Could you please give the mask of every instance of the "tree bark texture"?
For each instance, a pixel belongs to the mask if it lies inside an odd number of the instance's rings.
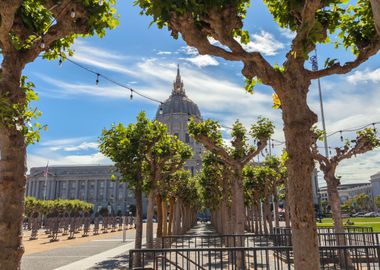
[[[174,211],[175,205],[174,200],[172,197],[169,201],[169,206],[170,204],[169,211],[169,218],[168,231],[168,235],[172,235],[173,221],[174,215]]]
[[[150,191],[148,195],[147,217],[146,232],[146,245],[148,249],[153,248],[153,223],[154,210],[155,200],[155,195],[154,191]]]
[[[334,228],[336,235],[337,246],[347,246],[346,238],[344,234],[345,231],[342,217],[341,208],[341,204],[339,195],[338,190],[338,184],[334,181],[330,181],[326,179],[328,191],[328,196],[331,208],[334,224]],[[342,249],[339,253],[338,251],[340,266],[346,269],[355,269],[352,263],[349,252],[346,251]]]
[[[162,236],[167,236],[168,234],[167,228],[168,230],[167,223],[167,203],[164,199],[162,202]]]
[[[24,252],[22,241],[22,225],[24,206],[24,199],[26,179],[26,147],[24,135],[14,127],[10,127],[0,119],[0,215],[0,269],[15,270],[20,268],[21,257]],[[21,70],[22,66],[15,61],[12,65],[8,56],[3,55],[4,58],[2,66],[2,71],[0,81],[0,96],[3,97],[9,96],[9,101],[13,104],[24,104],[25,100],[25,94],[20,87]]]
[[[162,203],[162,199],[160,195],[157,195],[156,199],[157,211],[157,222],[158,222],[157,226],[157,230],[156,234],[157,238],[162,238],[162,206],[161,208]]]
[[[141,249],[142,247],[142,240],[143,226],[142,221],[143,209],[142,194],[142,190],[140,185],[137,185],[136,189],[135,189],[136,209],[136,216],[135,223],[136,227],[135,238],[135,249]],[[141,264],[141,254],[139,253],[134,254],[136,255],[134,262],[135,262],[135,267],[139,267]]]
[[[288,200],[291,212],[291,222],[295,269],[300,270],[319,270],[320,266],[319,251],[317,237],[315,214],[312,197],[312,189],[311,178],[314,167],[314,162],[311,151],[311,147],[313,142],[313,135],[311,129],[313,125],[317,120],[317,116],[311,111],[307,105],[307,92],[311,82],[305,82],[302,74],[291,74],[287,80],[289,84],[287,91],[278,91],[282,104],[284,127],[284,131],[286,142],[286,147],[288,154],[287,166],[288,172]]]

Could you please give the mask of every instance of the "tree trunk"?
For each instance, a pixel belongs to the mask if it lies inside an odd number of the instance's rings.
[[[378,0],[370,0],[373,13],[373,15],[375,23],[376,30],[379,36],[380,36],[380,1]]]
[[[26,179],[26,148],[24,135],[14,127],[10,127],[0,119],[0,217],[0,269],[15,270],[20,268],[20,262],[24,249],[22,243],[22,225],[24,206],[24,199]],[[20,87],[20,79],[23,66],[7,56],[3,55],[2,71],[0,74],[0,97],[4,98],[9,97],[10,106],[16,104],[22,106],[25,102],[25,94]],[[8,62],[13,62],[18,67],[10,67]],[[18,123],[23,126],[22,122]],[[7,108],[0,108],[2,110]]]
[[[168,231],[168,235],[171,235],[172,233],[173,222],[174,214],[174,206],[175,208],[174,200],[172,197],[169,201],[170,205],[169,214],[169,220]]]
[[[244,202],[244,193],[242,179],[241,174],[241,170],[236,169],[236,178],[234,179],[233,186],[234,197],[232,202],[233,204],[233,209],[235,218],[234,223],[234,233],[237,234],[244,234],[245,213],[244,210],[245,209]],[[242,245],[243,247],[243,243],[241,243]]]
[[[135,223],[136,227],[135,238],[135,249],[141,249],[142,247],[142,235],[143,231],[142,220],[143,209],[142,194],[142,190],[141,185],[137,185],[135,190],[136,208],[136,216]],[[135,264],[135,267],[139,267],[141,264],[141,254],[136,252],[136,256],[134,260]]]
[[[153,220],[154,212],[155,198],[155,194],[153,190],[149,192],[148,197],[147,215],[146,234],[146,247],[150,249],[151,248],[153,248]]]
[[[311,148],[313,141],[313,135],[311,129],[313,124],[317,122],[317,116],[311,111],[307,105],[307,92],[311,82],[304,79],[304,74],[291,74],[286,78],[288,85],[285,85],[287,91],[278,91],[279,96],[282,103],[284,130],[288,155],[287,165],[289,182],[288,185],[288,197],[291,213],[291,222],[295,270],[320,270],[320,261],[316,226],[315,213],[312,198],[312,186],[311,179],[314,167],[314,161],[312,157]]]
[[[278,201],[277,194],[275,194],[273,195],[273,199],[274,205],[273,203],[275,218],[275,227],[279,227],[279,213],[278,208],[279,210],[279,205]]]
[[[341,211],[341,204],[339,195],[338,190],[338,185],[334,183],[334,179],[328,179],[328,176],[325,177],[327,184],[327,188],[328,196],[331,208],[333,220],[334,220],[334,229],[336,234],[337,246],[345,246],[347,245],[346,241],[344,226]],[[337,253],[339,253],[339,258],[340,266],[344,269],[355,269],[352,263],[349,252],[345,250],[341,250]],[[335,179],[334,175],[330,176]]]
[[[162,236],[167,236],[167,202],[164,200],[162,200]]]
[[[157,230],[156,234],[157,238],[162,238],[162,206],[161,208],[162,203],[162,199],[160,195],[157,195],[156,199],[157,211],[157,222],[158,222],[157,226]]]
[[[285,184],[285,227],[289,228],[290,226],[290,209],[288,201],[288,194],[287,181]]]

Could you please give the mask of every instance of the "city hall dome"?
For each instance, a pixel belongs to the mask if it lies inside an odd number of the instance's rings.
[[[159,107],[156,114],[156,118],[159,118],[161,116],[169,114],[174,114],[178,113],[201,117],[201,113],[198,107],[192,100],[187,97],[181,77],[179,67],[177,69],[177,74],[176,79],[173,84],[173,88],[172,93],[168,99],[162,104]]]

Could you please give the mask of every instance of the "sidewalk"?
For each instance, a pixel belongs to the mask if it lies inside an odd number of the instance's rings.
[[[126,242],[122,241],[122,232],[104,234],[101,238],[93,239],[87,237],[88,241],[84,242],[68,244],[64,246],[51,249],[36,253],[30,252],[22,258],[21,266],[21,270],[83,270],[98,267],[94,269],[123,269],[114,265],[112,267],[108,266],[108,261],[116,263],[116,260],[124,265],[123,258],[117,259],[120,254],[127,252],[134,247],[135,230],[128,230],[126,233]],[[145,233],[145,225],[143,230]],[[127,265],[128,261],[124,263]]]

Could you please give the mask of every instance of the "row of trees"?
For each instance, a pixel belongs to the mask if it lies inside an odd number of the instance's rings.
[[[291,0],[263,0],[280,27],[290,29],[295,34],[282,66],[272,65],[258,52],[246,51],[244,44],[249,42],[249,33],[243,29],[250,0],[222,0],[217,2],[201,0],[189,1],[159,1],[137,0],[136,4],[141,7],[142,12],[152,17],[159,27],[167,27],[175,38],[181,35],[188,45],[197,48],[201,54],[209,54],[233,61],[240,61],[244,66],[242,73],[247,79],[247,89],[251,91],[257,80],[272,87],[281,103],[288,156],[287,165],[290,180],[287,189],[292,221],[295,269],[319,270],[319,256],[314,213],[313,208],[310,178],[314,167],[313,156],[311,148],[314,142],[312,127],[317,120],[316,114],[311,111],[308,105],[307,96],[311,81],[328,75],[349,73],[380,50],[380,6],[377,0],[363,0],[355,1],[354,5],[348,5],[343,1],[304,0],[295,2]],[[101,1],[92,0],[80,1],[63,0],[59,1],[12,0],[0,2],[0,46],[2,57],[0,80],[0,228],[4,228],[0,235],[0,267],[6,269],[18,269],[23,251],[21,240],[21,228],[26,178],[26,145],[38,137],[39,125],[29,128],[28,123],[37,115],[35,110],[29,110],[28,102],[36,97],[21,84],[22,71],[27,64],[34,61],[41,52],[48,59],[64,56],[77,36],[96,35],[103,37],[106,28],[113,29],[118,21],[113,7],[115,0]],[[320,70],[308,70],[306,63],[317,44],[325,44],[333,41],[337,47],[354,51],[352,60],[342,63],[337,59],[326,61],[325,67]],[[211,42],[210,38],[220,43]]]
[[[142,242],[142,198],[144,193],[148,198],[146,234],[147,248],[153,247],[153,225],[154,207],[156,206],[157,217],[158,221],[157,232],[158,237],[173,233],[178,233],[189,229],[196,218],[197,191],[195,193],[195,183],[188,172],[183,170],[184,163],[193,155],[191,147],[182,142],[175,136],[168,134],[166,126],[160,122],[147,119],[143,111],[137,117],[136,123],[130,124],[126,127],[121,123],[114,125],[109,129],[104,129],[100,141],[100,151],[112,160],[121,176],[121,181],[126,181],[130,189],[134,190],[136,202],[136,229],[135,248],[140,250]],[[169,221],[166,220],[169,215]]]
[[[25,215],[28,217],[32,217],[37,216],[41,214],[46,215],[53,215],[57,216],[62,214],[77,215],[81,213],[87,214],[93,211],[94,204],[89,203],[84,201],[76,200],[65,200],[61,199],[53,200],[39,200],[33,197],[26,197],[24,202],[25,206]]]
[[[221,0],[216,2],[203,0],[167,2],[161,1],[137,0],[136,4],[142,9],[142,14],[150,15],[159,28],[167,27],[176,40],[180,35],[188,45],[197,48],[200,54],[217,56],[229,61],[240,61],[243,65],[242,73],[246,78],[246,89],[251,92],[256,83],[260,82],[272,87],[281,105],[288,159],[286,163],[289,179],[287,187],[287,201],[290,206],[295,269],[319,270],[320,263],[316,224],[312,199],[312,186],[310,181],[314,167],[312,148],[314,135],[312,128],[317,121],[317,115],[309,108],[307,97],[312,80],[335,74],[346,74],[360,65],[380,50],[380,6],[377,0],[361,0],[348,4],[344,1],[303,0],[299,1],[287,0],[264,0],[268,10],[280,27],[294,32],[294,37],[290,43],[290,48],[284,57],[285,61],[281,64],[272,65],[260,52],[248,50],[249,46],[243,46],[250,42],[250,35],[244,24],[250,0]],[[322,46],[331,42],[335,44],[335,49],[350,50],[354,53],[349,61],[336,59],[327,59],[324,68],[318,70],[318,68],[308,69],[307,62],[318,44]],[[330,52],[335,57],[341,54]]]

